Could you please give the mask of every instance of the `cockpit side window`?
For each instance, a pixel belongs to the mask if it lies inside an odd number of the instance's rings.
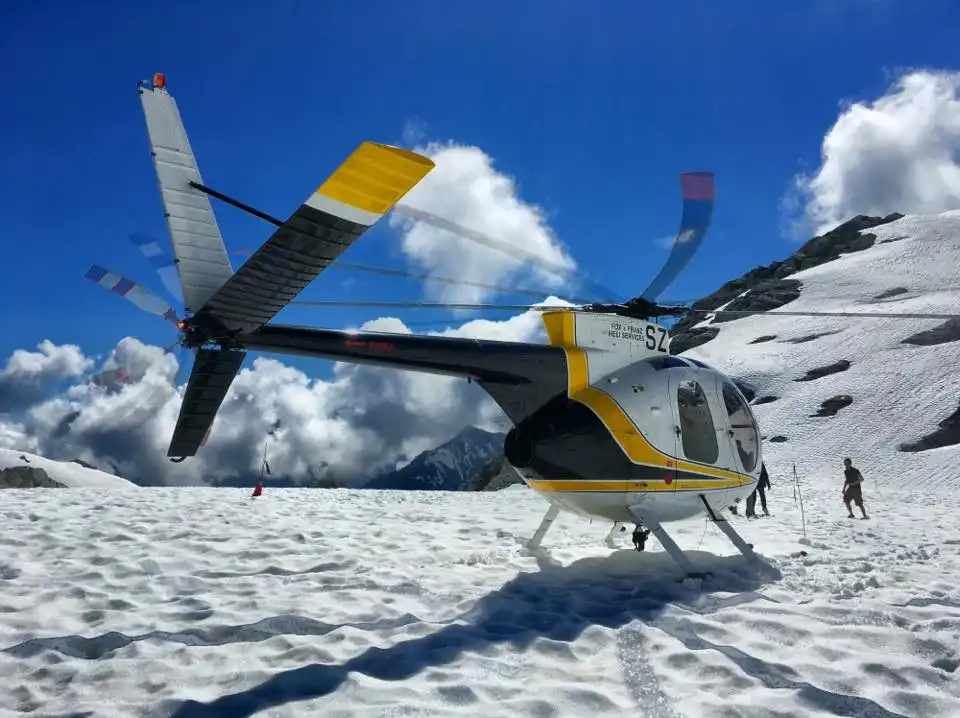
[[[691,379],[679,381],[677,393],[678,409],[680,423],[682,447],[685,456],[691,460],[704,463],[714,464],[719,458],[719,448],[715,428],[705,393],[698,382]]]
[[[740,459],[745,471],[751,472],[756,468],[759,450],[759,434],[756,424],[752,415],[740,394],[734,386],[725,380],[722,384],[722,395],[729,422],[733,433],[733,437]]]

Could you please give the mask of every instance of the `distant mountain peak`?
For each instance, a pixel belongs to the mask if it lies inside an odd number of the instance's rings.
[[[364,488],[398,490],[441,490],[456,491],[466,489],[473,478],[492,458],[501,453],[505,434],[487,431],[474,426],[468,426],[448,441],[434,449],[423,452],[401,469],[380,474],[367,483]]]

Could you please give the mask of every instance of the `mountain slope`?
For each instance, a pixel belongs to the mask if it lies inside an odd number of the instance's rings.
[[[456,491],[463,490],[490,459],[502,451],[504,434],[488,432],[474,427],[469,427],[448,442],[432,450],[424,452],[401,469],[375,477],[363,488],[401,490],[441,490]]]
[[[22,467],[28,467],[41,470],[49,479],[63,487],[72,488],[116,489],[137,488],[136,484],[114,475],[82,465],[78,462],[67,462],[51,460],[34,454],[6,449],[0,449],[0,470]]]
[[[843,457],[851,455],[870,485],[913,485],[917,487],[960,486],[960,447],[950,445],[958,407],[960,383],[956,322],[905,319],[777,317],[765,314],[737,319],[714,315],[693,325],[693,330],[716,330],[715,337],[683,353],[753,385],[758,393],[752,404],[765,435],[764,454],[771,472],[785,477],[795,462],[798,471],[838,483],[838,502]],[[783,305],[784,311],[960,313],[960,210],[931,216],[907,216],[869,229],[875,239],[870,246],[789,275],[797,284],[796,298]],[[932,443],[949,445],[923,451],[912,445],[940,432]]]

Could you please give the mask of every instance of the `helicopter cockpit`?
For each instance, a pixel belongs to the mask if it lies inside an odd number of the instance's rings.
[[[637,392],[627,401],[637,409],[638,417],[667,408],[661,403],[666,400],[674,420],[668,424],[649,420],[644,422],[643,431],[652,444],[668,454],[696,463],[731,470],[738,473],[753,474],[758,470],[761,458],[760,434],[756,421],[742,392],[732,380],[712,367],[696,359],[671,355],[661,355],[648,358],[636,365],[632,380],[650,387],[659,385],[661,393]]]
[[[755,419],[742,393],[729,378],[703,362],[692,358],[682,358],[701,368],[715,372],[727,420],[740,462],[745,472],[752,473],[758,465],[760,442],[759,430]]]

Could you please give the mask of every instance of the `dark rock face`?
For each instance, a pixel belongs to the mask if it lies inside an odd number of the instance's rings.
[[[757,338],[750,342],[750,344],[756,344],[768,342],[776,339],[778,335],[764,335]]]
[[[831,331],[812,334],[786,340],[788,342],[794,344],[799,344],[809,342],[825,336],[829,336],[837,333],[841,330]]]
[[[953,445],[960,444],[960,408],[938,424],[939,428],[935,431],[914,442],[901,443],[898,449],[902,452],[918,452]]]
[[[850,405],[853,401],[853,397],[849,395],[838,395],[828,399],[822,403],[820,409],[810,417],[826,417],[835,416],[840,409]]]
[[[787,441],[787,437],[781,435],[777,435],[770,438],[769,441],[773,443],[783,443]]]
[[[848,360],[841,360],[833,364],[808,370],[804,376],[793,380],[798,382],[805,381],[810,381],[821,378],[828,375],[845,371],[852,365]]]
[[[489,462],[488,461],[463,489],[467,491],[497,491],[516,484],[524,484],[521,478],[507,464],[503,455],[494,456]]]
[[[759,405],[774,402],[780,398],[775,396],[769,395],[764,396],[760,397],[753,401],[753,405]]]
[[[30,466],[19,466],[0,470],[0,489],[50,488],[65,488],[64,485],[54,480],[42,469]]]
[[[728,310],[765,311],[785,305],[799,296],[801,284],[798,280],[783,281],[792,274],[837,259],[840,255],[867,249],[876,243],[876,235],[868,233],[860,234],[862,230],[890,223],[902,218],[903,214],[896,213],[883,217],[858,216],[822,235],[812,238],[786,259],[750,270],[741,277],[727,282],[716,291],[692,304],[692,309],[703,310],[714,309],[750,290],[748,294],[731,303]],[[675,324],[671,331],[676,354],[704,343],[715,337],[703,338],[703,329],[697,330],[698,336],[690,343],[692,338],[686,336],[694,326],[704,319],[704,313],[699,312],[687,316]],[[737,314],[716,317],[715,322],[729,321],[738,318]]]
[[[873,297],[874,300],[878,301],[898,296],[909,292],[908,288],[902,287],[895,287],[878,294]]]
[[[670,346],[670,350],[671,354],[678,354],[707,343],[718,335],[720,330],[716,327],[706,327],[704,328],[688,329],[684,331],[679,335],[672,336]]]
[[[901,341],[901,343],[919,346],[928,346],[952,342],[960,340],[960,320],[952,318],[940,325],[931,329],[919,332]]]
[[[718,312],[713,320],[713,324],[740,319],[742,315],[734,314],[735,311],[753,311],[762,312],[781,307],[800,297],[802,284],[799,280],[789,279],[780,279],[761,282],[744,296],[738,298],[731,302],[725,311]]]

